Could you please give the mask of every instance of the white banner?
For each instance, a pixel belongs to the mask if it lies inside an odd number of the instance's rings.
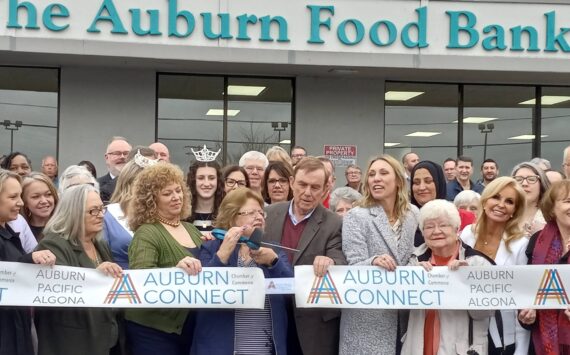
[[[297,307],[306,308],[430,309],[521,309],[525,308],[548,309],[562,309],[570,306],[570,301],[565,287],[570,287],[570,265],[534,265],[522,266],[463,267],[456,271],[451,271],[446,267],[435,267],[429,274],[421,267],[398,267],[394,273],[374,266],[332,266],[324,277],[315,277],[312,266],[295,266],[295,294]]]
[[[257,308],[262,309],[264,305],[264,276],[260,268],[204,268],[197,276],[190,276],[179,268],[135,270],[125,270],[122,277],[115,278],[109,277],[94,269],[59,266],[47,267],[37,265],[7,262],[0,262],[0,306],[35,306],[80,307],[153,308]]]

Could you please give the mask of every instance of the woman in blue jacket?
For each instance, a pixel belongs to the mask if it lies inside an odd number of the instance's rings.
[[[287,334],[287,317],[284,295],[268,295],[265,299],[264,309],[202,310],[198,312],[193,343],[193,354],[223,355],[238,354],[269,354],[283,355],[287,354],[286,342]],[[250,249],[246,244],[238,243],[241,236],[250,236],[255,228],[263,229],[265,225],[265,215],[261,196],[246,188],[238,188],[227,195],[220,206],[215,226],[228,231],[223,241],[217,240],[209,241],[202,245],[200,257],[203,266],[216,267],[260,267],[267,278],[292,277],[293,271],[285,253],[278,254],[271,248]]]

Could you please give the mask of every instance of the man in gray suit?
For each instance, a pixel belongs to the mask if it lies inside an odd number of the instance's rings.
[[[341,237],[342,221],[340,217],[323,207],[320,202],[327,189],[328,173],[322,162],[315,158],[308,157],[303,159],[295,166],[294,175],[290,179],[290,185],[293,192],[293,200],[289,202],[283,202],[267,207],[267,214],[264,240],[299,250],[288,255],[292,265],[313,265],[316,276],[323,276],[330,265],[346,265],[346,260],[342,250],[342,241]],[[296,332],[302,353],[308,355],[317,354],[321,355],[338,354],[340,310],[297,309],[293,304],[290,322],[291,326],[296,326],[296,331],[290,327],[288,350],[289,353],[299,353],[299,349],[294,348]]]

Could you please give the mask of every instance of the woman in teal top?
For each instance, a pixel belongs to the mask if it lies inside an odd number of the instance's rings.
[[[128,209],[128,219],[131,230],[135,231],[132,242],[129,247],[129,269],[138,269],[179,267],[194,276],[201,271],[201,264],[197,258],[201,242],[200,233],[191,223],[181,222],[190,214],[190,196],[181,170],[176,166],[166,163],[160,163],[145,169],[140,173],[135,181],[133,196]],[[130,309],[126,312],[128,343],[133,355],[160,355],[164,354],[187,355],[190,350],[194,326],[194,314],[187,309]]]

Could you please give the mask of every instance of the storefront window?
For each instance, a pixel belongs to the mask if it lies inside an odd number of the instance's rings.
[[[57,69],[30,68],[0,67],[0,155],[6,155],[13,151],[19,151],[25,153],[32,161],[32,169],[41,171],[41,160],[46,155],[57,156],[58,120],[58,98],[59,74]]]
[[[158,97],[158,140],[167,145],[171,152],[171,161],[186,168],[194,159],[190,149],[201,149],[205,143],[210,150],[222,150],[217,160],[222,164],[237,163],[242,154],[249,150],[258,150],[264,152],[273,145],[280,145],[288,151],[291,143],[292,117],[292,81],[288,79],[254,78],[235,77],[163,74],[159,76]],[[227,100],[223,100],[226,92]]]
[[[570,135],[568,134],[570,125],[570,88],[564,87],[543,87],[541,98],[542,103],[541,108],[542,123],[541,130],[541,157],[548,159],[551,163],[553,169],[558,170],[562,169],[563,150],[570,145]]]
[[[447,157],[455,158],[457,153],[457,123],[459,95],[458,85],[407,83],[387,83],[385,98],[385,117],[386,121],[384,147],[384,152],[400,159],[406,153],[412,151],[417,153],[421,160],[429,160],[442,164]]]
[[[474,180],[480,178],[480,167],[482,162],[489,157],[498,163],[501,175],[508,175],[513,167],[520,162],[531,160],[532,154],[532,147],[534,138],[532,126],[534,107],[533,100],[535,96],[535,87],[509,86],[464,85],[463,132],[463,155],[473,158],[474,162]]]
[[[288,151],[290,150],[292,124],[291,126],[292,104],[292,85],[291,80],[256,78],[229,78],[228,85],[228,163],[237,163],[242,154],[250,150],[256,150],[265,153],[271,146],[278,145]]]
[[[158,90],[158,140],[169,147],[172,162],[186,168],[195,160],[191,149],[200,150],[205,144],[211,150],[217,150],[222,148],[223,138],[223,107],[224,78],[208,76],[172,75],[160,75]],[[221,156],[217,159],[221,161]]]

